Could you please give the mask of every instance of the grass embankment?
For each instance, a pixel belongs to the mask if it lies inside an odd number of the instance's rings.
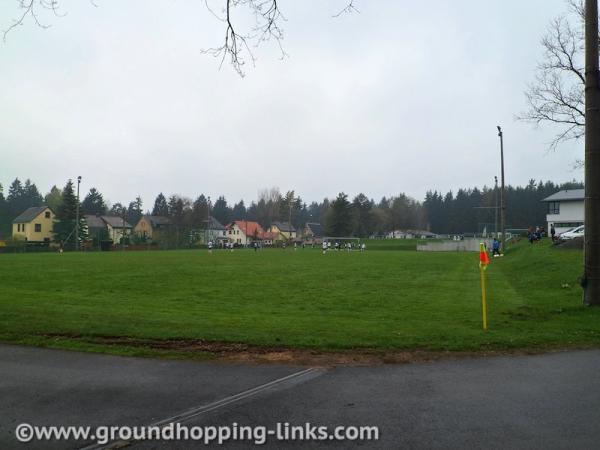
[[[156,349],[156,345],[140,346],[144,340],[161,341],[186,339],[325,350],[364,348],[385,351],[393,350],[472,351],[600,345],[600,308],[584,308],[577,280],[582,268],[581,251],[556,251],[544,243],[532,246],[522,242],[505,257],[494,259],[488,270],[490,329],[484,333],[481,328],[478,258],[474,253],[421,253],[406,251],[331,252],[323,256],[319,250],[216,251],[211,256],[204,251],[137,252],[0,255],[0,341],[125,354],[182,356],[176,348]],[[200,351],[195,357],[207,356]]]

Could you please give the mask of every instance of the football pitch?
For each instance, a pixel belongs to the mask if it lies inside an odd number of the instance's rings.
[[[482,331],[478,255],[474,253],[423,253],[414,251],[414,243],[377,245],[368,243],[366,253],[331,251],[324,256],[319,249],[286,249],[215,251],[210,255],[206,250],[45,254],[0,254],[0,341],[45,346],[125,354],[177,356],[171,349],[139,345],[143,341],[197,340],[271,347],[314,349],[322,351],[356,349],[387,350],[476,351],[583,347],[600,345],[600,309],[583,307],[577,279],[581,274],[582,256],[581,251],[551,249],[548,242],[533,245],[523,242],[515,245],[506,257],[493,259],[488,270],[489,331]]]

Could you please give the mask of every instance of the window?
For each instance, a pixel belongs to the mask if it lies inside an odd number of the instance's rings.
[[[45,218],[48,219],[51,217],[50,213],[51,212],[47,211],[45,213]]]
[[[41,224],[35,224],[34,227],[35,232],[40,233],[42,230]]]
[[[547,213],[550,214],[560,214],[560,202],[548,202],[548,209]]]

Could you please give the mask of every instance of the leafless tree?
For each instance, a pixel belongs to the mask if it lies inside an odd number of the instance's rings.
[[[273,41],[277,44],[282,58],[287,56],[282,44],[284,34],[281,24],[286,20],[280,8],[279,0],[204,0],[206,7],[215,18],[224,24],[224,42],[219,46],[206,49],[202,51],[220,59],[220,67],[227,60],[240,76],[244,76],[244,69],[247,62],[255,63],[253,49],[267,41]],[[57,16],[61,16],[59,0],[15,0],[18,5],[20,12],[3,34],[4,41],[10,31],[24,23],[27,18],[32,18],[37,25],[46,29],[49,25],[40,19],[40,12],[44,10],[50,11]],[[346,13],[358,12],[354,0],[345,0],[345,7],[333,17],[338,17]],[[243,22],[244,15],[250,15],[251,19],[249,26],[244,29]],[[92,5],[97,6],[94,0],[89,0]]]
[[[550,144],[550,148],[555,149],[558,144],[565,141],[583,138],[585,129],[585,115],[584,98],[585,82],[584,59],[584,6],[582,0],[567,0],[568,8],[568,13],[555,19],[550,23],[546,34],[541,41],[544,52],[544,59],[538,64],[534,81],[529,84],[525,94],[528,105],[528,110],[520,115],[518,119],[534,123],[538,125],[548,123],[560,125],[561,129]]]
[[[282,59],[287,56],[282,44],[284,34],[280,23],[286,20],[281,11],[278,0],[226,0],[219,13],[211,5],[209,0],[205,0],[208,10],[219,20],[225,24],[225,35],[222,46],[206,49],[204,52],[219,58],[221,67],[227,59],[239,75],[244,77],[244,66],[248,60],[254,65],[255,59],[252,49],[267,41],[276,41]],[[241,25],[234,20],[234,13],[244,9],[252,15],[254,20],[250,30],[246,32],[237,31]],[[359,12],[355,6],[355,0],[347,0],[346,6],[333,17],[338,17],[346,13]],[[217,0],[222,4],[224,0]]]
[[[285,21],[285,18],[281,12],[277,0],[226,0],[222,11],[218,12],[211,6],[209,0],[205,0],[207,8],[217,19],[225,24],[225,32],[224,41],[221,46],[207,49],[203,51],[221,59],[221,67],[227,58],[240,77],[244,75],[244,67],[248,59],[254,64],[255,58],[251,47],[256,47],[266,41],[275,41],[280,49],[282,59],[286,54],[281,43],[283,39],[283,30],[280,25],[281,21]],[[244,8],[253,16],[254,22],[249,31],[239,32],[241,25],[234,20],[234,12]],[[224,3],[220,0],[219,3]]]
[[[60,8],[58,0],[16,0],[20,11],[18,17],[14,19],[12,24],[3,32],[3,40],[6,41],[6,38],[9,32],[15,28],[23,24],[28,17],[31,17],[38,26],[42,28],[48,28],[49,25],[41,21],[39,14],[40,10],[50,10],[54,15],[59,16],[63,15],[59,11]]]

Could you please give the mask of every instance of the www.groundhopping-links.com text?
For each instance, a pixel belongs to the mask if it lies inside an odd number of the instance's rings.
[[[258,426],[243,426],[236,423],[223,426],[188,426],[177,423],[172,423],[161,426],[100,426],[96,427],[82,426],[36,426],[29,424],[21,424],[16,427],[15,436],[19,442],[46,441],[92,441],[101,445],[116,441],[137,441],[150,440],[173,441],[184,441],[188,440],[202,443],[206,445],[213,444],[221,444],[231,441],[246,441],[258,445],[265,444],[268,440],[285,441],[373,441],[379,439],[379,428],[375,426],[339,426],[333,427],[314,425],[310,423],[294,425],[287,422],[276,423],[274,427]]]

